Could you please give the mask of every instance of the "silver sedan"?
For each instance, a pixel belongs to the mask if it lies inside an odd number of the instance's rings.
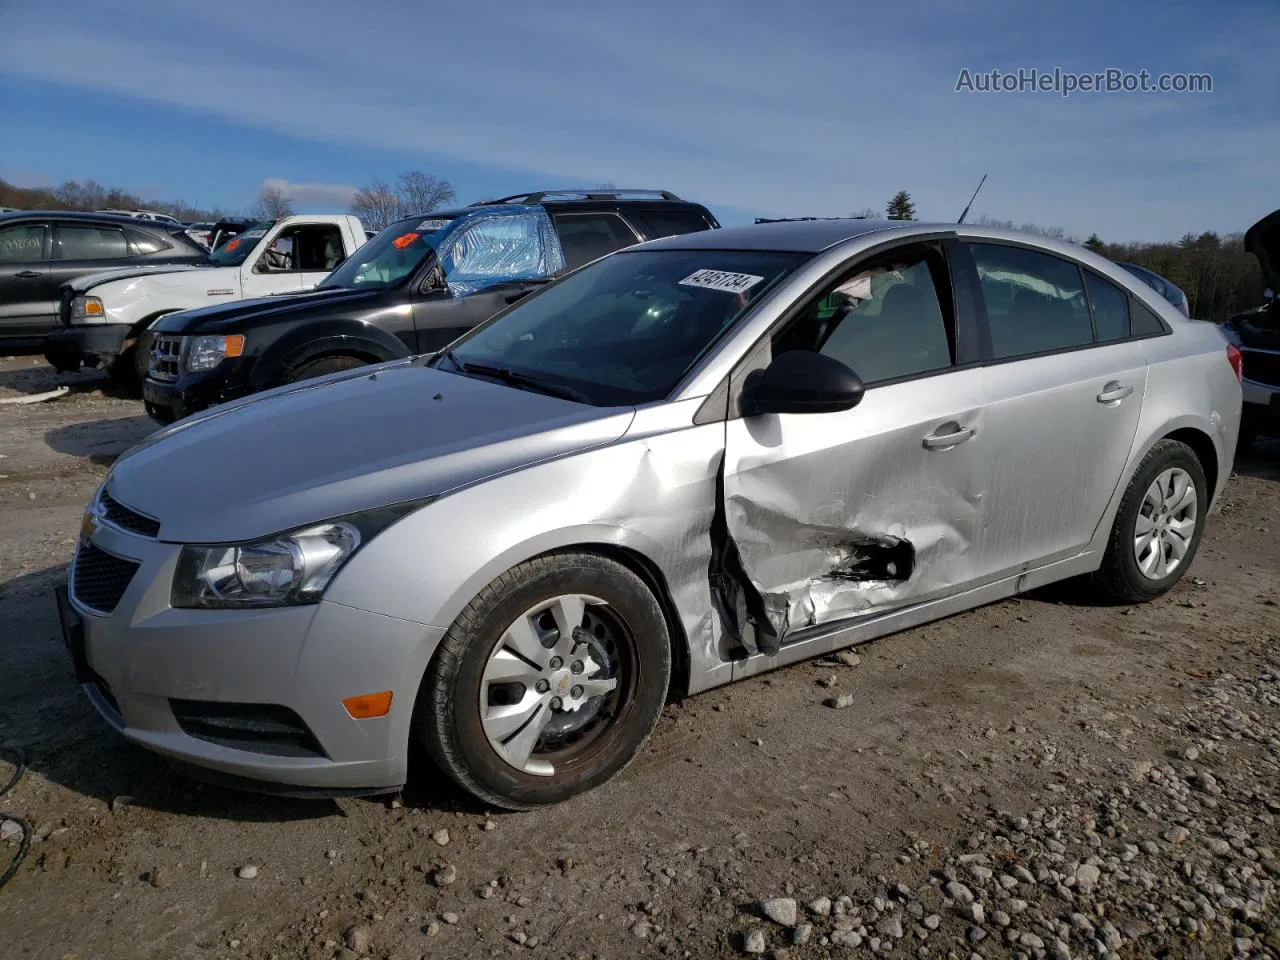
[[[613,778],[642,746],[669,695],[691,694],[1070,577],[1089,576],[1102,594],[1129,604],[1161,596],[1187,572],[1230,469],[1241,410],[1239,355],[1214,326],[1188,319],[1126,270],[1077,246],[987,227],[852,220],[778,223],[675,237],[619,252],[566,276],[433,355],[331,376],[218,407],[162,431],[118,460],[87,512],[61,611],[78,676],[95,707],[124,736],[207,778],[284,793],[378,793],[405,783],[413,744],[465,789],[496,806],[521,809],[562,800]]]

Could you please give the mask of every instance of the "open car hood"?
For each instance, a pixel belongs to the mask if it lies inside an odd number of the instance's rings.
[[[1280,210],[1276,210],[1257,222],[1245,233],[1244,240],[1245,249],[1257,257],[1262,269],[1265,283],[1275,296],[1280,296]]]

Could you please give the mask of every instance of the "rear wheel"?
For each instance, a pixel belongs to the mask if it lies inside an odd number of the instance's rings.
[[[1093,580],[1103,592],[1124,602],[1141,602],[1161,596],[1173,587],[1189,567],[1198,549],[1210,495],[1202,465],[1193,450],[1181,442],[1164,439],[1155,444],[1140,464],[1121,501],[1103,563]]]
[[[626,766],[647,738],[662,709],[670,676],[671,656],[665,620],[656,598],[640,578],[617,562],[594,554],[568,553],[543,556],[513,568],[482,590],[446,633],[425,679],[414,716],[415,734],[439,766],[464,788],[491,805],[511,809],[527,809],[564,800],[606,782]]]
[[[335,355],[321,358],[303,363],[291,370],[287,378],[286,383],[293,383],[342,371],[353,369],[367,365],[366,360],[350,355]]]

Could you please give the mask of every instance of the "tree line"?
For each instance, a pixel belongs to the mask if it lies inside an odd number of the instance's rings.
[[[92,179],[83,181],[69,180],[56,187],[19,187],[0,178],[0,206],[26,210],[65,210],[88,211],[107,209],[148,210],[169,215],[185,222],[215,220],[230,215],[226,209],[219,207],[202,207],[197,203],[189,203],[182,199],[168,200],[146,200],[135,194],[117,187],[107,187]]]
[[[1107,242],[1094,233],[1083,242],[1061,228],[1022,223],[1017,228],[1067,242],[1078,243],[1113,260],[1139,264],[1167,278],[1187,294],[1192,317],[1218,322],[1261,303],[1263,283],[1257,259],[1244,251],[1242,232],[1223,235],[1214,232],[1188,233],[1179,240],[1163,242]],[[68,181],[56,187],[21,188],[0,178],[0,206],[41,210],[149,209],[187,221],[214,220],[233,214],[222,207],[205,207],[179,199],[164,201],[146,200],[121,188],[103,186],[94,180]],[[401,173],[393,184],[377,179],[356,190],[349,208],[370,230],[379,230],[398,218],[431,211],[454,202],[457,194],[448,180],[412,169]],[[263,185],[249,214],[266,219],[275,219],[293,213],[293,200],[277,182]],[[916,220],[916,209],[908,190],[898,191],[885,205],[885,217],[897,220]],[[1014,229],[1016,223],[983,215],[973,222]],[[880,215],[873,208],[865,208],[849,215],[868,219]]]

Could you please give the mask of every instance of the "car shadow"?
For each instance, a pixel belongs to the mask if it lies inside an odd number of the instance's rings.
[[[243,822],[286,822],[348,815],[342,804],[333,799],[286,797],[249,792],[203,783],[171,767],[165,759],[131,743],[112,729],[98,713],[74,678],[70,654],[62,641],[53,590],[66,581],[67,567],[61,564],[0,581],[0,637],[4,637],[4,669],[0,669],[0,747],[22,751],[29,776],[34,775],[96,802],[113,815],[123,815],[129,807],[171,814]],[[477,811],[482,809],[442,776],[423,766],[431,761],[416,756],[410,784],[399,801],[408,806],[435,811]],[[0,754],[0,781],[8,779],[11,756]],[[392,796],[364,798],[360,802],[388,804]]]
[[[67,372],[61,373],[42,363],[0,370],[0,390],[8,390],[28,396],[53,391],[65,386],[72,393],[102,392],[106,396],[123,399],[133,398],[136,392],[109,377],[104,370],[87,368],[75,373]]]
[[[54,451],[66,455],[88,460],[102,466],[108,466],[127,450],[162,427],[146,415],[114,419],[103,419],[69,424],[49,429],[44,436],[46,444]]]

